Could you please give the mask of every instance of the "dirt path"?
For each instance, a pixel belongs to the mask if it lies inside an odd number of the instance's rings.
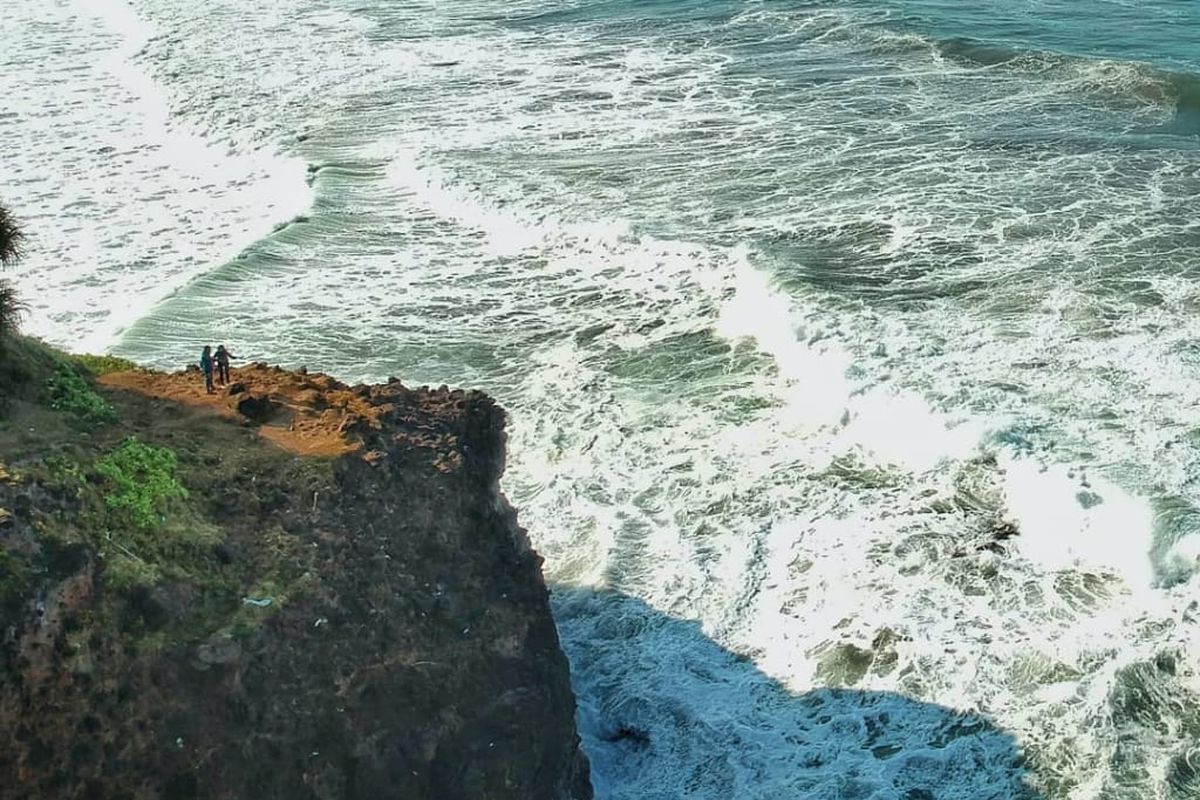
[[[138,370],[112,373],[98,379],[100,385],[209,410],[216,414],[256,427],[260,436],[293,453],[308,456],[334,456],[359,449],[361,445],[346,433],[353,425],[373,422],[381,410],[367,400],[362,390],[349,387],[326,375],[297,373],[261,364],[231,370],[229,386],[217,386],[214,394],[205,393],[203,376],[197,371],[163,373]]]

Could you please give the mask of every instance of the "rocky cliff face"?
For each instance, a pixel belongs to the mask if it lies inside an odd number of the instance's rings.
[[[232,394],[204,397],[192,377],[134,373],[110,377],[104,394],[119,416],[72,449],[80,488],[70,489],[20,437],[0,438],[0,538],[7,566],[0,651],[0,798],[184,798],[478,800],[585,800],[591,797],[586,760],[579,747],[566,659],[560,650],[537,557],[497,485],[504,466],[504,413],[487,396],[472,392],[407,389],[399,384],[349,388],[329,378],[254,367],[237,372]],[[116,490],[87,463],[131,436],[173,448],[188,498],[162,510],[165,524],[152,535],[176,538],[161,550],[116,530],[98,500]],[[50,417],[38,417],[42,430],[54,430]]]

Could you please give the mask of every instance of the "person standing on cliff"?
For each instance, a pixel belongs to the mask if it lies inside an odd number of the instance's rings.
[[[230,376],[230,359],[238,358],[228,351],[224,344],[217,347],[216,356],[216,360],[218,371],[218,381],[221,385],[225,385],[229,382]]]
[[[213,383],[213,378],[214,360],[211,345],[206,345],[203,350],[199,363],[201,369],[204,375],[206,393],[211,394],[214,392]]]

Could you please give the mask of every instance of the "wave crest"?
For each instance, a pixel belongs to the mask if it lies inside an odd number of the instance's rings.
[[[1111,103],[1134,106],[1152,105],[1175,110],[1175,118],[1168,128],[1177,133],[1200,134],[1200,75],[1186,72],[1166,70],[1144,62],[1092,58],[1035,50],[963,37],[954,37],[930,42],[932,48],[940,59],[970,66],[1000,69],[1040,75],[1074,84],[1082,91],[1098,93]]]

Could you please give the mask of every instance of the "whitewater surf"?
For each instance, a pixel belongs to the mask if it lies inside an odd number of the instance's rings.
[[[259,360],[319,365],[346,378],[482,387],[512,416],[505,488],[542,555],[581,704],[581,725],[600,798],[1192,798],[1200,796],[1199,627],[1194,573],[1200,551],[1200,298],[1199,141],[1194,124],[1199,10],[1180,3],[949,3],[521,0],[515,3],[209,2],[201,15],[184,0],[14,1],[0,11],[0,34],[11,46],[0,85],[15,104],[0,120],[5,197],[38,233],[18,279],[33,307],[27,329],[71,348],[101,348],[157,366],[177,368],[217,333],[234,352]]]

